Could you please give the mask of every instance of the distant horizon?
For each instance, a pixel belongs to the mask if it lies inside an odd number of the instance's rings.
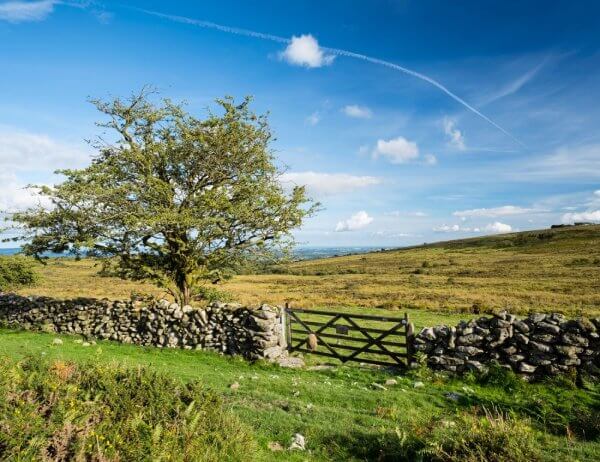
[[[320,245],[315,245],[303,243],[296,244],[293,248],[298,250],[307,249],[322,250],[347,249],[383,249],[387,250],[394,249],[401,249],[430,244],[460,240],[472,238],[480,238],[498,236],[499,234],[491,233],[490,234],[474,235],[428,241],[424,241],[416,243],[403,245],[362,245],[358,244]],[[539,227],[521,230],[514,230],[510,232],[500,234],[512,234],[516,233],[547,230],[556,225],[551,225],[545,228]],[[0,254],[10,254],[10,250],[15,253],[23,248],[21,246],[13,247],[2,247],[0,243]],[[591,225],[598,225],[598,223],[578,223],[574,225],[559,225],[562,226]],[[64,255],[62,254],[52,253],[56,255]]]

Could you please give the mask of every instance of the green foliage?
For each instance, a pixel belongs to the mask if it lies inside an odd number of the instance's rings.
[[[200,461],[241,460],[256,449],[255,441],[246,427],[224,409],[220,399],[196,383],[184,384],[143,368],[127,369],[113,365],[76,364],[59,360],[50,362],[29,358],[20,362],[2,361],[0,365],[0,460],[127,460],[146,461],[155,460]]]
[[[600,258],[589,259],[587,258],[574,258],[569,263],[568,261],[567,266],[599,266],[600,264]]]
[[[279,178],[281,174],[270,147],[272,134],[266,117],[251,113],[249,98],[238,104],[231,98],[216,100],[221,114],[210,112],[204,121],[185,112],[182,106],[167,100],[155,105],[146,89],[126,100],[91,101],[108,120],[98,125],[117,135],[114,143],[107,143],[103,137],[93,144],[98,153],[92,164],[82,170],[59,170],[66,180],[55,187],[41,186],[39,194],[48,198],[54,206],[51,210],[39,207],[11,215],[11,219],[20,225],[25,242],[24,252],[39,257],[44,251],[84,253],[105,257],[111,273],[127,279],[148,280],[167,290],[182,304],[188,303],[203,280],[218,281],[229,277],[238,263],[247,258],[281,253],[291,241],[290,234],[316,207],[306,196],[304,187],[294,187],[289,194],[284,191]]]
[[[40,278],[34,268],[33,261],[29,258],[18,256],[0,256],[0,291],[31,285],[35,284]]]
[[[207,286],[202,286],[197,289],[195,299],[202,300],[210,303],[213,302],[224,302],[224,303],[233,301],[234,299],[233,295],[227,291],[221,290],[215,287]]]
[[[478,415],[466,412],[461,413],[454,418],[440,418],[432,419],[426,426],[415,426],[406,433],[399,433],[400,437],[405,438],[415,450],[422,460],[438,461],[489,462],[538,461],[542,459],[542,454],[539,444],[536,440],[536,433],[532,428],[529,421],[500,413],[495,411],[491,412],[484,409],[483,415]]]
[[[476,382],[482,385],[501,387],[503,390],[510,391],[519,390],[528,385],[516,375],[513,371],[503,367],[498,364],[491,363],[485,372],[476,375]]]
[[[569,430],[570,430],[581,439],[592,441],[600,439],[600,408],[587,408],[583,406],[579,406],[569,423]]]
[[[454,415],[436,416],[430,419],[414,418],[391,431],[380,429],[379,434],[374,435],[358,434],[348,435],[343,443],[349,446],[349,451],[360,460],[427,462],[492,462],[539,461],[544,459],[539,434],[534,430],[528,420],[495,412],[489,412],[484,409],[482,413],[462,411]]]

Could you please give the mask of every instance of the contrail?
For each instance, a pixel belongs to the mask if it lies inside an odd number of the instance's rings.
[[[352,58],[387,67],[422,80],[437,88],[467,109],[506,135],[522,147],[526,147],[523,143],[506,130],[472,106],[439,82],[421,73],[387,61],[346,50],[326,47],[321,47],[321,49],[331,54],[339,56]],[[199,20],[181,16],[166,14],[150,10],[131,8],[146,14],[176,22],[192,25],[199,27],[217,30],[228,33],[266,40],[284,44],[290,44],[291,40],[287,38],[240,28],[225,26],[207,21]]]

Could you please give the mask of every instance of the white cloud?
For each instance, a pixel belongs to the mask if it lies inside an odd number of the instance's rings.
[[[509,233],[513,230],[511,226],[510,225],[499,222],[495,222],[485,226],[482,231],[489,232],[494,234],[498,234]]]
[[[338,222],[334,231],[338,232],[353,231],[361,229],[367,226],[373,222],[373,218],[369,216],[366,211],[359,211],[348,219]]]
[[[449,139],[448,143],[453,147],[459,150],[465,150],[466,146],[464,136],[460,130],[456,128],[456,124],[455,120],[445,117],[443,121],[444,131]]]
[[[434,227],[432,230],[435,232],[455,232],[466,231],[470,231],[470,229],[468,228],[462,228],[458,225],[457,224],[453,225],[447,225],[445,224],[438,227]]]
[[[306,34],[298,37],[293,36],[290,43],[280,56],[290,64],[312,68],[319,67],[331,64],[336,56],[325,54],[319,45],[317,40],[310,34]]]
[[[600,190],[595,190],[593,194],[599,197],[600,197]]]
[[[396,210],[386,213],[385,215],[396,217],[407,216],[420,217],[424,217],[429,216],[424,212],[419,211],[413,212],[405,212]]]
[[[27,185],[18,179],[16,175],[5,173],[0,173],[0,212],[13,212],[25,209],[40,204],[49,207],[50,201],[35,194],[35,190],[26,188]]]
[[[436,165],[437,163],[437,159],[435,155],[431,154],[426,154],[424,157],[425,164],[428,165]]]
[[[16,170],[54,170],[60,168],[81,166],[90,161],[91,150],[64,142],[55,140],[44,134],[38,134],[7,127],[0,126],[0,168]]]
[[[294,185],[305,185],[310,193],[321,196],[352,192],[356,190],[379,184],[383,181],[380,178],[371,176],[358,176],[342,173],[323,173],[312,171],[306,171],[304,172],[292,172],[284,173],[281,178],[282,183]]]
[[[476,233],[485,232],[495,234],[508,233],[514,230],[512,228],[510,225],[499,222],[495,222],[482,227],[464,227],[457,224],[451,225],[447,225],[445,224],[438,227],[433,228],[433,232],[455,233],[462,232],[470,233],[468,232]]]
[[[370,148],[368,145],[361,145],[358,150],[358,154],[362,156],[367,155],[369,154]]]
[[[590,211],[574,213],[570,213],[564,214],[562,218],[562,222],[566,224],[572,224],[576,222],[600,222],[600,210],[596,210],[594,211]]]
[[[559,148],[551,154],[544,156],[540,156],[530,161],[523,163],[515,164],[515,169],[506,173],[513,179],[523,179],[530,180],[535,179],[542,180],[552,178],[558,178],[562,179],[571,178],[584,179],[582,178],[596,179],[600,178],[600,144],[588,144],[575,147],[564,146]]]
[[[518,215],[530,213],[536,213],[546,211],[541,209],[526,208],[510,205],[493,208],[483,208],[459,211],[455,211],[452,215],[459,217],[494,217]]]
[[[347,116],[357,118],[363,118],[367,119],[372,117],[372,111],[367,107],[360,106],[356,105],[348,105],[343,108],[343,111]]]
[[[107,24],[111,23],[114,18],[114,13],[104,10],[92,10],[92,13],[97,20],[102,24]]]
[[[320,114],[319,112],[314,112],[305,119],[305,122],[309,125],[314,126],[318,124],[319,123],[321,119]]]
[[[411,237],[415,237],[416,235],[410,233],[398,232],[387,231],[383,230],[381,230],[371,233],[374,236],[389,238],[396,238]]]
[[[11,1],[0,4],[0,20],[2,20],[14,23],[41,21],[45,19],[48,15],[52,13],[55,5],[60,2],[54,0],[44,0],[40,1],[35,1],[31,2],[27,1]]]
[[[497,100],[513,94],[517,92],[525,85],[531,80],[535,77],[540,70],[546,63],[548,59],[546,59],[540,63],[517,78],[510,82],[502,88],[495,93],[489,96],[486,100],[482,102],[482,105],[485,105]]]
[[[398,137],[387,141],[381,139],[377,141],[377,144],[373,152],[373,158],[384,157],[390,162],[394,164],[398,164],[405,163],[418,158],[419,156],[419,149],[416,143],[409,141],[403,137]]]

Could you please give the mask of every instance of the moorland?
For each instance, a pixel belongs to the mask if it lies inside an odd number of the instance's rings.
[[[5,329],[0,330],[1,396],[0,453],[5,460],[36,460],[42,455],[50,460],[132,460],[137,458],[157,460],[430,460],[434,461],[597,460],[600,456],[600,388],[585,377],[565,376],[527,384],[510,372],[492,368],[487,373],[452,377],[420,367],[406,371],[327,363],[308,357],[305,369],[293,370],[262,362],[251,363],[209,352],[151,348],[101,341],[90,343],[76,337]],[[372,313],[407,312],[418,328],[439,323],[449,323],[505,308],[522,315],[533,311],[558,311],[571,315],[597,315],[600,311],[600,226],[580,226],[437,243],[410,248],[315,260],[291,262],[240,274],[206,292],[206,298],[225,298],[251,304],[268,303]],[[17,289],[23,295],[44,295],[61,298],[86,297],[128,298],[133,294],[164,295],[154,286],[99,275],[98,261],[59,258],[34,267],[40,276],[35,284]],[[290,442],[298,432],[306,442],[305,450],[289,450]],[[115,399],[123,412],[113,411]]]

